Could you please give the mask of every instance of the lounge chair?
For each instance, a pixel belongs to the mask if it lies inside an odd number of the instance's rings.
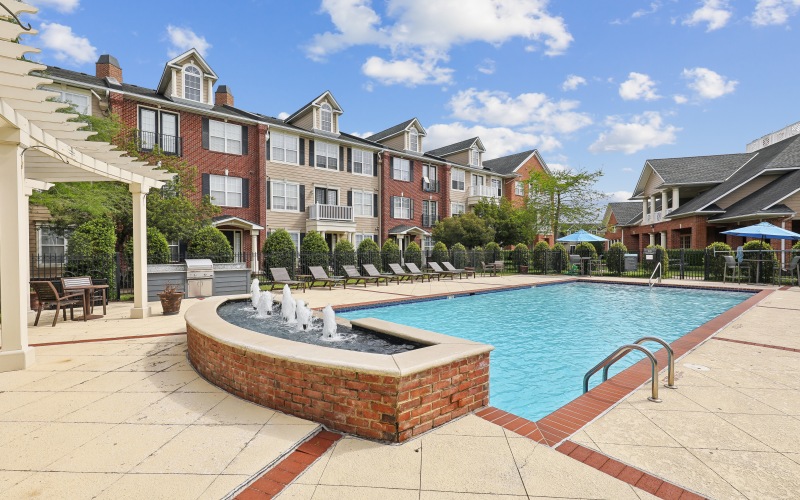
[[[440,273],[436,271],[424,271],[420,270],[418,266],[414,262],[410,262],[406,264],[406,265],[410,272],[414,274],[419,274],[423,275],[423,283],[426,276],[427,276],[429,283],[433,277],[440,281],[441,277]]]
[[[460,274],[459,272],[455,271],[446,270],[442,268],[439,264],[433,261],[429,261],[428,266],[435,272],[439,275],[441,280],[442,276],[448,277],[452,280],[456,274]]]
[[[366,288],[368,282],[375,282],[379,286],[382,279],[388,286],[388,278],[383,276],[364,276],[359,274],[355,266],[356,265],[344,265],[342,266],[347,276],[348,279],[354,280],[356,285],[360,282],[363,282]]]
[[[312,288],[316,282],[321,282],[323,286],[328,286],[330,291],[334,285],[342,284],[345,289],[347,280],[348,279],[341,277],[330,277],[321,266],[309,266],[309,270],[314,279],[311,284]]]
[[[84,308],[84,296],[83,292],[71,293],[60,295],[51,281],[33,281],[29,284],[36,294],[38,299],[38,306],[34,326],[37,326],[42,311],[45,306],[55,305],[56,307],[52,327],[56,325],[59,315],[59,311],[63,311],[63,317],[66,322],[66,308],[69,307],[70,311],[70,319],[74,319],[74,307],[78,305]],[[83,320],[86,321],[86,315],[84,314]]]
[[[394,280],[399,284],[402,277],[392,274],[388,274],[380,273],[377,269],[373,264],[363,264],[364,269],[370,277],[378,277],[387,280],[387,285],[389,280]]]
[[[305,294],[306,286],[306,282],[299,280],[292,280],[286,268],[280,268],[270,268],[270,272],[273,276],[273,280],[266,283],[271,286],[270,290],[274,290],[277,286],[287,285],[302,289]]]
[[[457,268],[447,261],[441,263],[446,270],[456,273],[458,273],[460,278],[464,273],[468,279],[471,274],[474,279],[475,275],[475,271],[473,268],[469,269],[463,268],[465,269]]]
[[[400,264],[394,263],[390,263],[389,267],[393,274],[401,278],[404,278],[413,282],[418,278],[424,282],[425,275],[421,273],[412,273],[404,271]]]

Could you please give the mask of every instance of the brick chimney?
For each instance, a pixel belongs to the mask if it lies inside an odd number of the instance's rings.
[[[234,98],[228,86],[226,85],[219,85],[215,93],[215,105],[220,106],[234,106]]]
[[[96,64],[96,76],[101,79],[108,77],[115,78],[120,84],[123,81],[122,70],[118,61],[113,55],[105,54],[100,56]]]

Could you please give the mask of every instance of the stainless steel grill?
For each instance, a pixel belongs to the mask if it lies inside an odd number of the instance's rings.
[[[187,287],[188,289],[187,298],[200,297],[212,296],[214,271],[211,259],[185,259],[187,271]]]

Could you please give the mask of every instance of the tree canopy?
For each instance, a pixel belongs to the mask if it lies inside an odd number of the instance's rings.
[[[506,198],[501,198],[499,204],[485,199],[480,201],[474,208],[474,213],[479,217],[485,220],[488,227],[494,230],[494,239],[500,246],[508,246],[523,242],[532,242],[536,233],[534,229],[536,223],[533,211],[514,207],[512,203]]]
[[[566,222],[572,223],[593,222],[600,219],[600,202],[607,197],[604,193],[594,188],[596,182],[603,175],[601,171],[594,172],[562,170],[558,170],[550,173],[536,171],[532,173],[528,181],[532,195],[526,200],[526,206],[531,220],[535,221],[538,231],[547,234],[558,235],[562,224]]]
[[[492,240],[495,236],[495,230],[488,226],[487,222],[482,218],[471,212],[469,212],[453,217],[448,217],[437,222],[432,232],[432,236],[437,241],[441,241],[450,248],[458,242],[469,248],[484,245]]]

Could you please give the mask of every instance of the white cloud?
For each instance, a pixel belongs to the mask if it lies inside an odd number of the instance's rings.
[[[79,36],[73,33],[71,27],[55,23],[45,23],[41,24],[40,40],[44,48],[52,50],[55,58],[60,61],[66,61],[76,65],[88,63],[96,61],[98,57],[96,48],[89,42],[88,38]]]
[[[645,112],[640,115],[633,116],[630,121],[624,122],[618,116],[607,117],[606,124],[609,128],[606,132],[601,133],[597,140],[588,148],[592,153],[606,152],[622,152],[626,154],[633,154],[643,149],[668,144],[673,144],[676,139],[676,134],[681,128],[665,124],[659,112]]]
[[[580,103],[574,100],[553,100],[544,93],[524,93],[515,97],[501,91],[481,91],[471,88],[455,93],[448,104],[457,119],[508,127],[523,126],[532,131],[571,133],[593,123],[588,114],[576,111]]]
[[[62,13],[70,13],[75,11],[79,7],[80,0],[30,0],[28,3],[41,8],[52,8]]]
[[[622,191],[618,191],[607,193],[606,194],[610,202],[616,202],[631,201],[628,199],[632,196],[632,192],[628,191],[620,190]]]
[[[438,60],[434,58],[418,60],[410,58],[404,59],[395,59],[388,61],[376,55],[367,59],[362,68],[362,72],[367,76],[376,80],[385,85],[400,84],[412,87],[423,84],[451,84],[453,69],[438,66]]]
[[[490,75],[494,73],[496,69],[496,64],[494,60],[489,58],[487,58],[482,61],[482,63],[478,65],[476,69],[480,72],[484,74]]]
[[[528,149],[536,148],[542,151],[548,151],[562,147],[561,143],[552,136],[535,134],[517,131],[506,127],[487,127],[479,125],[468,126],[458,122],[446,124],[435,124],[426,128],[428,135],[425,139],[425,148],[428,150],[458,142],[470,137],[479,136],[487,150],[486,159],[498,157]]]
[[[698,67],[690,69],[684,69],[682,73],[683,77],[690,80],[688,87],[696,92],[697,98],[706,99],[715,99],[721,97],[734,91],[738,81],[729,79],[707,68]]]
[[[732,15],[728,0],[703,0],[700,8],[692,12],[687,18],[683,20],[683,25],[694,26],[702,23],[706,23],[706,31],[708,32],[723,28],[728,22]]]
[[[634,171],[633,168],[627,167],[625,167],[621,169],[623,172],[630,173]]]
[[[280,112],[277,116],[278,119],[284,120],[290,116],[291,115],[287,112]]]
[[[619,86],[619,95],[625,100],[640,100],[642,99],[647,101],[659,99],[661,97],[657,94],[654,81],[652,81],[648,75],[636,72],[630,72],[628,79]]]
[[[800,9],[800,0],[758,0],[751,19],[752,24],[757,26],[780,25],[785,24],[791,16],[796,15]]]
[[[364,138],[369,137],[375,134],[375,132],[371,131],[367,131],[362,133],[360,132],[351,132],[350,134],[357,137]]]
[[[576,90],[578,86],[587,84],[586,78],[572,74],[566,78],[561,87],[563,91],[567,91]]]
[[[169,24],[166,29],[169,41],[172,46],[168,50],[168,57],[175,57],[193,48],[197,50],[201,55],[205,57],[208,51],[212,46],[203,36],[197,35],[194,31],[189,28],[183,27],[179,27]]]
[[[686,96],[678,94],[673,96],[673,99],[676,104],[684,104],[688,102],[688,98]]]
[[[655,1],[650,3],[649,8],[645,9],[639,9],[632,13],[628,19],[617,19],[613,20],[610,24],[615,25],[620,25],[629,23],[632,20],[647,16],[656,13],[662,6],[662,1]]]

